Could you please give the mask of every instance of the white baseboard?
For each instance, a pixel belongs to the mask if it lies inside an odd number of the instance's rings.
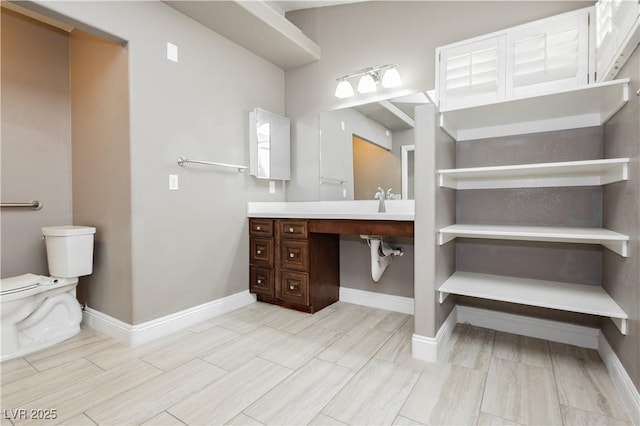
[[[207,320],[253,303],[257,300],[255,296],[247,290],[232,295],[149,321],[136,325],[132,325],[90,308],[85,308],[83,315],[83,322],[92,328],[131,346],[136,346],[187,328],[197,323]]]
[[[598,349],[598,341],[599,329],[591,327],[580,326],[563,322],[542,319],[465,306],[457,305],[458,323],[469,323],[476,326],[531,337],[593,349]]]
[[[452,333],[457,323],[457,309],[455,306],[449,315],[438,331],[434,338],[415,334],[412,337],[412,357],[429,362],[437,362],[451,336]]]
[[[636,388],[621,362],[602,333],[600,332],[598,336],[598,351],[612,379],[616,388],[621,396],[626,409],[631,418],[633,424],[640,425],[640,394]]]
[[[414,313],[414,299],[405,297],[391,295],[360,290],[342,287],[340,287],[339,300],[344,302],[375,308],[413,315]]]

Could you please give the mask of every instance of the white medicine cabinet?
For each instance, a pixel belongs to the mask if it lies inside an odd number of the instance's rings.
[[[250,174],[258,178],[276,180],[290,180],[290,122],[289,118],[256,107],[249,115]]]

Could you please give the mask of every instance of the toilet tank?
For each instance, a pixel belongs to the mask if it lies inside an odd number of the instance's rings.
[[[84,226],[52,226],[42,228],[42,232],[45,240],[48,263],[49,273],[52,277],[67,278],[72,278],[91,274],[93,262],[93,245],[96,228]]]

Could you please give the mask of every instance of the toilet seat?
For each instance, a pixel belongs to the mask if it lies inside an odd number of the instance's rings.
[[[61,279],[28,273],[15,277],[0,279],[0,298],[4,301],[12,300],[41,292],[50,289],[71,283],[76,280],[68,279]]]
[[[0,281],[0,295],[6,295],[29,290],[34,288],[38,286],[44,277],[33,274],[26,274],[14,277],[2,279]]]

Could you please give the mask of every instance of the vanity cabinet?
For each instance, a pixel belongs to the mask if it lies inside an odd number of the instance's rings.
[[[250,223],[250,291],[256,294],[260,301],[277,304],[311,313],[315,312],[339,300],[339,235],[324,233],[309,233],[308,220],[274,219],[257,219],[251,218]]]

